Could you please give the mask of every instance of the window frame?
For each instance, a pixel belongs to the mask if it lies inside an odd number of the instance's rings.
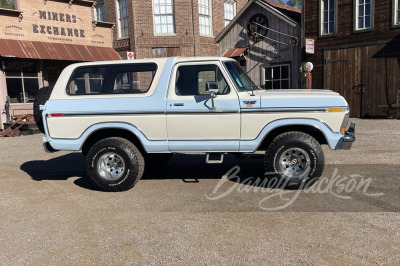
[[[267,80],[266,77],[266,69],[269,68],[279,67],[282,68],[282,66],[287,66],[288,68],[288,78],[286,79],[282,79],[282,77],[278,79],[276,79],[280,81],[280,88],[278,89],[282,89],[282,80],[287,80],[288,82],[288,90],[290,90],[291,86],[292,68],[291,68],[292,66],[290,62],[286,62],[288,63],[269,64],[265,65],[262,66],[262,82],[263,80],[262,87],[266,90],[278,90],[276,89],[267,89],[266,86],[266,82],[270,80]],[[272,83],[277,80],[271,79]]]
[[[146,95],[150,92],[154,82],[156,76],[158,71],[158,65],[155,63],[139,63],[135,64],[120,64],[104,65],[84,66],[78,67],[74,69],[69,79],[65,88],[65,91],[68,96],[75,97],[82,97],[105,96],[103,95],[110,96],[116,96],[131,95],[137,95],[141,97]],[[75,74],[82,69],[105,68],[120,68],[125,71],[116,71],[112,72],[113,76],[111,80],[114,80],[114,84],[118,74],[132,72],[134,68],[141,69],[144,67],[154,67],[152,79],[151,83],[150,83],[147,91],[142,93],[138,93],[134,92],[130,93],[101,93],[79,94],[72,94],[70,91],[70,85],[72,81],[79,78],[75,78]],[[102,82],[108,81],[110,79],[104,77]],[[98,78],[88,78],[91,79],[100,79]],[[111,75],[108,71],[107,74]],[[141,72],[147,72],[146,70]],[[139,73],[139,71],[136,72]]]
[[[399,28],[400,26],[400,0],[392,0],[392,19],[391,23],[392,28]]]
[[[25,86],[25,84],[24,80],[27,79],[36,79],[38,83],[38,90],[40,90],[41,86],[41,78],[39,69],[38,65],[35,64],[36,72],[34,72],[38,75],[34,76],[24,76],[24,74],[23,67],[21,67],[15,68],[19,70],[20,76],[7,75],[6,70],[4,73],[4,77],[7,90],[7,94],[9,97],[8,90],[7,79],[20,79],[21,81],[21,83],[23,102],[11,103],[9,104],[26,104],[33,103],[33,98],[31,102],[27,101]]]
[[[200,36],[205,37],[210,37],[214,38],[213,27],[213,16],[212,1],[210,0],[204,0],[202,1],[206,1],[208,4],[208,16],[201,13],[200,12],[200,2],[201,0],[198,0],[198,7],[199,25],[199,32]],[[210,34],[205,34],[201,33],[201,29],[202,25],[201,26],[200,19],[203,17],[208,17],[209,21],[209,26]],[[204,28],[204,25],[203,26]]]
[[[157,0],[152,0],[152,4],[153,22],[153,28],[154,36],[176,36],[175,9],[175,5],[174,0],[170,0],[171,2],[171,9],[172,13],[161,13],[161,12],[158,14],[155,13],[155,8],[156,4],[155,1]],[[156,21],[156,17],[158,17],[162,18],[163,16],[168,17],[168,16],[172,16],[172,22],[173,32],[162,33],[157,33],[156,31],[157,25]],[[162,28],[163,23],[161,22],[160,24]],[[168,28],[168,21],[167,23],[167,30]]]
[[[237,4],[235,0],[224,0],[224,23],[225,27],[231,22],[236,15],[237,10],[236,8],[236,4]],[[226,11],[225,7],[225,4],[232,4],[233,6],[232,20],[231,18],[230,20],[226,18],[227,9]]]
[[[323,7],[324,9],[323,1],[325,0],[320,0],[318,9],[319,11],[319,33],[318,31],[319,38],[323,38],[337,36],[338,32],[338,0],[330,0],[335,2],[334,5],[334,29],[333,33],[325,33],[323,32],[324,28],[324,12]]]
[[[177,91],[177,74],[180,67],[194,67],[215,66],[222,76],[228,88],[228,92],[224,93],[216,93],[216,95],[221,96],[221,97],[230,95],[236,91],[232,88],[232,87],[228,78],[228,77],[224,71],[223,67],[219,64],[214,62],[204,62],[194,65],[190,63],[181,63],[176,66],[173,71],[174,75],[173,83],[171,83],[175,85],[171,86],[171,88],[169,93],[172,93],[172,97],[176,99],[185,99],[184,97],[188,98],[199,97],[209,97],[210,93],[200,94],[178,94]],[[197,78],[199,74],[200,73],[205,71],[198,71],[197,74]],[[210,80],[205,80],[208,81]]]
[[[128,5],[127,0],[117,0],[116,2],[115,0],[116,6],[117,19],[118,31],[118,39],[125,39],[129,38],[129,18]],[[126,6],[126,10],[127,16],[125,17],[121,17],[120,6],[120,1],[124,1]],[[125,36],[123,36],[122,31],[121,20],[122,20],[125,19],[127,20],[126,30],[127,28],[127,35]]]
[[[358,33],[369,32],[374,30],[374,23],[375,5],[375,1],[373,0],[363,0],[366,1],[370,1],[371,9],[370,14],[371,24],[369,28],[359,28],[358,21],[358,16],[359,10],[360,0],[354,0],[353,3],[353,33]]]
[[[0,7],[1,9],[10,10],[18,11],[19,10],[18,6],[19,8],[18,4],[18,0],[15,0],[14,3],[14,8],[10,9],[11,8]]]
[[[94,12],[94,21],[99,21],[104,22],[106,21],[105,12],[104,0],[98,0],[94,6],[93,10]],[[99,20],[99,14],[98,9],[99,5],[97,4],[101,3],[103,4],[99,6],[103,6],[103,10],[102,10],[103,12],[101,13],[99,13],[103,15],[103,20]]]

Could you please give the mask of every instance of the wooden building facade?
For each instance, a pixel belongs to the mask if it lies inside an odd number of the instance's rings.
[[[216,42],[220,44],[220,55],[235,58],[247,72],[255,83],[265,89],[297,89],[302,87],[300,70],[301,60],[301,47],[300,43],[301,37],[301,10],[285,6],[271,1],[255,0],[250,0],[223,31],[216,38]]]
[[[317,89],[324,88],[338,92],[344,96],[349,103],[352,117],[398,117],[400,113],[400,6],[400,0],[305,0],[303,10],[304,38],[314,40],[315,50],[314,54],[306,54],[304,60],[314,63],[313,78],[313,88]]]

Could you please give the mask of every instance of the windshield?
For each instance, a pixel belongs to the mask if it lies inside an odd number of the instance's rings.
[[[230,61],[224,63],[234,82],[239,92],[240,91],[246,91],[259,90],[260,88],[254,84],[250,78],[239,65],[237,62]]]

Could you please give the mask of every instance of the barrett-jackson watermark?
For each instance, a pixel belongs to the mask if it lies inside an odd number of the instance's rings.
[[[296,190],[284,189],[290,186],[291,182],[290,178],[283,178],[275,173],[265,173],[265,177],[261,178],[249,177],[243,180],[239,177],[240,167],[236,165],[226,173],[214,188],[211,195],[206,195],[207,199],[212,200],[218,200],[223,198],[235,191],[239,193],[260,193],[266,196],[259,202],[259,206],[262,210],[271,211],[283,210],[293,204],[302,193],[309,193],[330,194],[341,199],[348,200],[352,199],[351,193],[358,192],[362,192],[364,196],[371,197],[377,197],[384,196],[384,193],[369,193],[368,190],[374,178],[364,178],[362,175],[354,174],[347,176],[342,176],[338,174],[339,170],[335,168],[331,177],[314,178],[301,183],[300,187]],[[268,207],[267,202],[277,198],[281,200],[282,204],[278,206]],[[225,186],[229,186],[228,190]],[[315,183],[316,179],[319,182]]]

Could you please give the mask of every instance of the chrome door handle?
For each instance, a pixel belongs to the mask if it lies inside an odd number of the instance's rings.
[[[174,106],[184,106],[184,103],[175,103]]]

